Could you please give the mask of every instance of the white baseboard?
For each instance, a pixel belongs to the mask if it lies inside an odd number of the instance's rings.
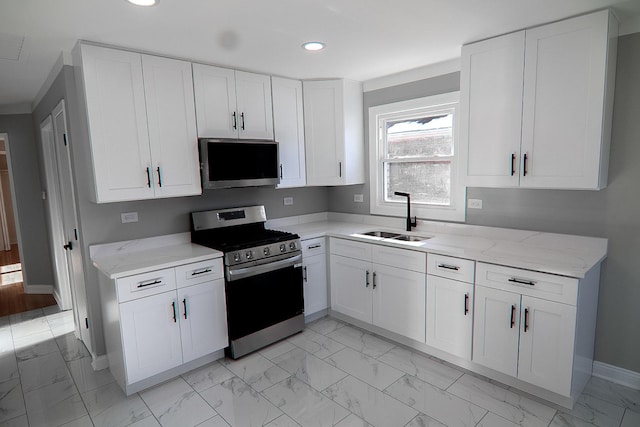
[[[103,356],[93,356],[91,365],[95,371],[106,369],[110,366],[109,365],[108,359],[106,355],[101,355]]]
[[[593,364],[593,370],[592,375],[612,382],[638,390],[640,390],[640,373],[622,368],[607,364],[602,362],[594,361]]]
[[[26,285],[25,283],[24,288],[24,292],[28,294],[53,294],[53,286],[51,285],[36,285],[32,284]]]

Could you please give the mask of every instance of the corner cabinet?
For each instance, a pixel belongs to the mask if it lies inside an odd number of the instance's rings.
[[[341,80],[303,81],[304,101],[304,124],[306,145],[307,186],[328,186],[361,184],[365,182],[363,122],[363,91],[361,83],[353,81]]]
[[[93,201],[99,203],[194,195],[201,194],[193,88],[190,63],[181,61],[79,43],[74,50],[74,64],[78,71],[80,103],[86,107],[88,131],[94,176]]]
[[[280,166],[280,183],[276,188],[298,187],[305,186],[306,182],[304,125],[302,81],[272,77],[271,86],[272,91],[274,134],[275,139],[278,143]]]
[[[271,86],[270,76],[237,71],[230,69],[193,63],[193,74],[197,120],[197,132],[199,137],[254,139],[273,140],[273,124]]]
[[[600,189],[606,187],[610,144],[618,26],[612,14],[605,10],[463,46],[461,77],[461,166],[462,180],[467,186],[488,187],[513,187],[575,189]]]

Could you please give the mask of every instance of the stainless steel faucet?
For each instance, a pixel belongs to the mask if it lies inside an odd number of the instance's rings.
[[[417,226],[417,217],[415,217],[411,218],[410,201],[410,194],[408,193],[395,191],[394,195],[402,196],[407,198],[407,210],[406,227],[406,231],[411,231],[411,228]]]

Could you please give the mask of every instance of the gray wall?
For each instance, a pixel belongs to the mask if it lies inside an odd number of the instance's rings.
[[[9,148],[16,202],[16,207],[22,241],[22,262],[27,275],[27,284],[32,285],[54,285],[45,218],[44,202],[41,196],[42,192],[37,142],[31,114],[19,114],[17,115],[0,115],[0,133],[8,133]]]
[[[609,238],[609,254],[602,267],[596,342],[596,360],[616,366],[640,372],[640,340],[636,329],[640,322],[640,311],[636,308],[640,297],[640,200],[637,196],[640,183],[640,72],[640,32],[619,38],[612,140],[608,188],[601,191],[583,191],[467,188],[467,198],[483,199],[483,210],[467,209],[466,223],[470,224],[602,237]],[[459,89],[459,73],[439,77],[365,93],[364,102],[366,123],[367,107]],[[334,211],[369,214],[369,185],[363,185],[330,189],[330,209]],[[364,193],[365,203],[353,203],[353,193]],[[365,124],[366,141],[368,146],[368,124]]]

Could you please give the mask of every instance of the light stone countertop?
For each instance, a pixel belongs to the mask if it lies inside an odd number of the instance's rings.
[[[274,223],[274,228],[295,233],[303,239],[325,236],[345,238],[358,241],[382,244],[395,247],[463,258],[489,263],[578,278],[584,278],[587,272],[606,258],[608,240],[603,238],[599,238],[469,225],[420,221],[418,229],[409,233],[402,228],[403,222],[396,221],[384,226],[382,221],[354,215],[351,217],[364,222],[350,222],[347,215],[341,219],[339,214],[325,220],[287,225]],[[431,237],[423,242],[406,242],[360,235],[361,232],[379,230]]]

